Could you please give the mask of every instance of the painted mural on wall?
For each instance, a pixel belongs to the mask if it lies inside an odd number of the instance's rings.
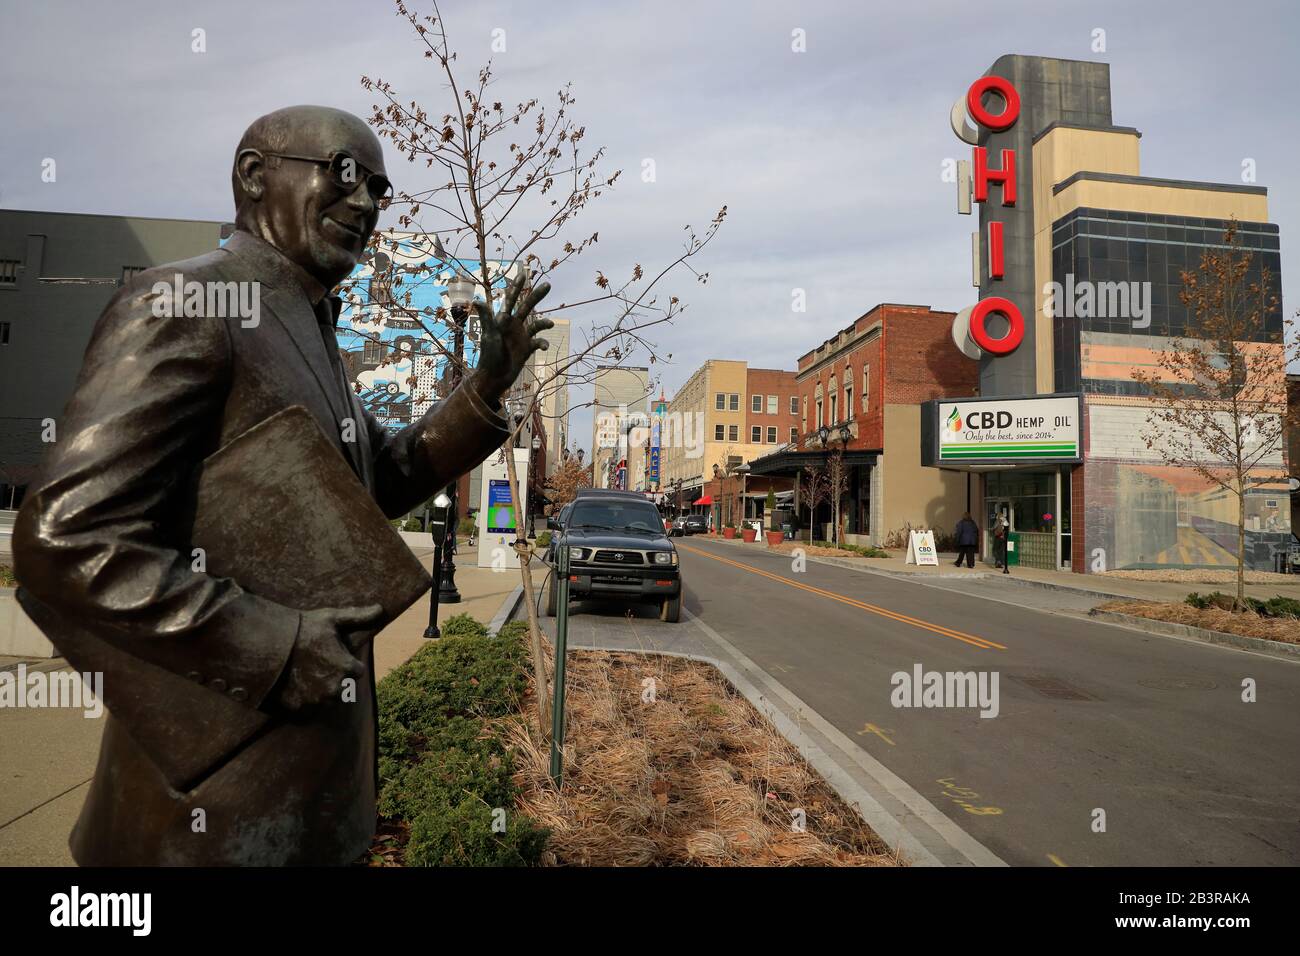
[[[1235,568],[1238,543],[1237,496],[1189,468],[1168,465],[1139,439],[1145,408],[1091,404],[1088,412],[1093,456],[1086,466],[1087,500],[1087,550],[1103,549],[1107,570],[1155,568]],[[1290,546],[1291,530],[1288,486],[1280,446],[1276,453],[1266,456],[1252,474],[1257,483],[1245,496],[1245,567],[1256,570],[1274,570],[1274,555]]]
[[[388,231],[379,235],[378,250],[365,258],[339,288],[343,306],[336,331],[347,378],[365,407],[389,430],[398,431],[422,416],[446,394],[453,339],[447,284],[455,273],[451,262],[440,259],[422,236]],[[471,367],[477,363],[477,319],[472,311],[464,345],[466,361]],[[491,264],[494,290],[504,287],[508,277],[500,262]],[[462,270],[477,271],[477,263],[461,262]],[[440,307],[447,318],[437,318]]]

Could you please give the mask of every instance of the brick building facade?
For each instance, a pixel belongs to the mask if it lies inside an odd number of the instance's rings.
[[[808,469],[826,468],[833,454],[842,453],[846,475],[840,510],[845,540],[879,546],[906,526],[946,528],[955,524],[966,507],[965,478],[922,469],[916,439],[921,401],[976,388],[978,368],[958,352],[950,336],[954,314],[923,306],[881,303],[798,359],[796,377],[798,444],[753,462],[753,475],[785,476],[796,483]],[[824,536],[833,511],[830,502],[820,502],[814,512],[797,492],[795,504],[802,528],[813,527],[815,539]]]

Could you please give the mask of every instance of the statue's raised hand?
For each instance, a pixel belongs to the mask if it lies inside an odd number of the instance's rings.
[[[493,315],[487,303],[477,299],[473,304],[480,321],[479,361],[470,379],[480,396],[489,402],[499,400],[512,385],[534,351],[547,348],[547,342],[535,336],[555,325],[549,318],[529,319],[533,309],[550,291],[549,283],[543,283],[521,297],[526,274],[522,272],[506,289],[498,314]]]

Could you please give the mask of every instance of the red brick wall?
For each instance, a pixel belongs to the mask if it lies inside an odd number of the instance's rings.
[[[761,443],[768,444],[768,427],[777,427],[777,440],[774,447],[786,444],[790,437],[790,427],[799,425],[799,415],[790,413],[790,397],[798,394],[795,372],[790,371],[749,368],[747,372],[747,380],[744,410],[746,415],[742,443],[751,441],[752,426],[761,426]],[[777,414],[767,415],[767,395],[777,395]],[[756,414],[752,409],[752,396],[756,394],[762,397],[762,410]]]
[[[1084,573],[1089,569],[1085,563],[1087,552],[1084,527],[1085,501],[1084,489],[1085,483],[1085,465],[1076,465],[1071,472],[1071,552],[1070,559],[1072,572]]]
[[[845,369],[852,368],[853,382],[854,419],[858,424],[858,436],[846,446],[852,450],[882,450],[884,404],[915,404],[939,397],[975,395],[978,383],[978,364],[963,357],[951,340],[951,324],[955,313],[934,311],[922,306],[882,305],[875,308],[854,322],[853,331],[860,334],[880,322],[883,333],[872,340],[858,344],[799,383],[801,404],[806,395],[808,403],[807,433],[816,430],[816,387],[821,384],[825,417],[830,419],[829,384],[833,373],[839,395],[837,406],[843,404]],[[865,412],[862,407],[863,369],[869,369],[869,406]],[[801,373],[817,364],[815,352],[808,352],[797,363]],[[847,418],[844,408],[837,407],[837,418],[842,421]]]
[[[933,311],[927,308],[885,305],[882,309],[885,319],[886,365],[884,402],[890,404],[916,404],[938,398],[973,396],[977,391],[979,365],[959,352],[952,340],[951,329],[955,313]]]
[[[850,450],[879,450],[883,443],[883,418],[881,396],[883,373],[881,362],[881,338],[877,337],[871,341],[859,343],[834,361],[820,368],[816,374],[799,383],[800,415],[797,424],[803,434],[810,434],[817,429],[816,399],[817,385],[821,385],[825,424],[831,424],[830,380],[835,377],[837,398],[836,419],[841,422],[847,420],[847,411],[843,407],[846,369],[851,369],[853,381],[853,418],[858,424],[858,436],[845,446]],[[869,368],[868,383],[869,399],[867,412],[862,410],[863,367]],[[855,330],[863,330],[876,323],[874,314],[870,313],[855,323]],[[808,408],[806,432],[803,427],[802,407],[806,396]],[[808,355],[799,361],[802,369],[815,364]]]

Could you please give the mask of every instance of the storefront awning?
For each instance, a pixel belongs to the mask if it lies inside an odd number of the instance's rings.
[[[707,506],[712,505],[713,501],[712,496],[704,496],[690,503],[693,505],[702,506]]]
[[[777,452],[750,462],[750,476],[783,476],[788,477],[796,475],[800,469],[826,466],[828,459],[828,452],[820,450],[813,451],[793,451]],[[874,466],[877,462],[878,451],[850,450],[844,453],[843,461],[846,466]]]

